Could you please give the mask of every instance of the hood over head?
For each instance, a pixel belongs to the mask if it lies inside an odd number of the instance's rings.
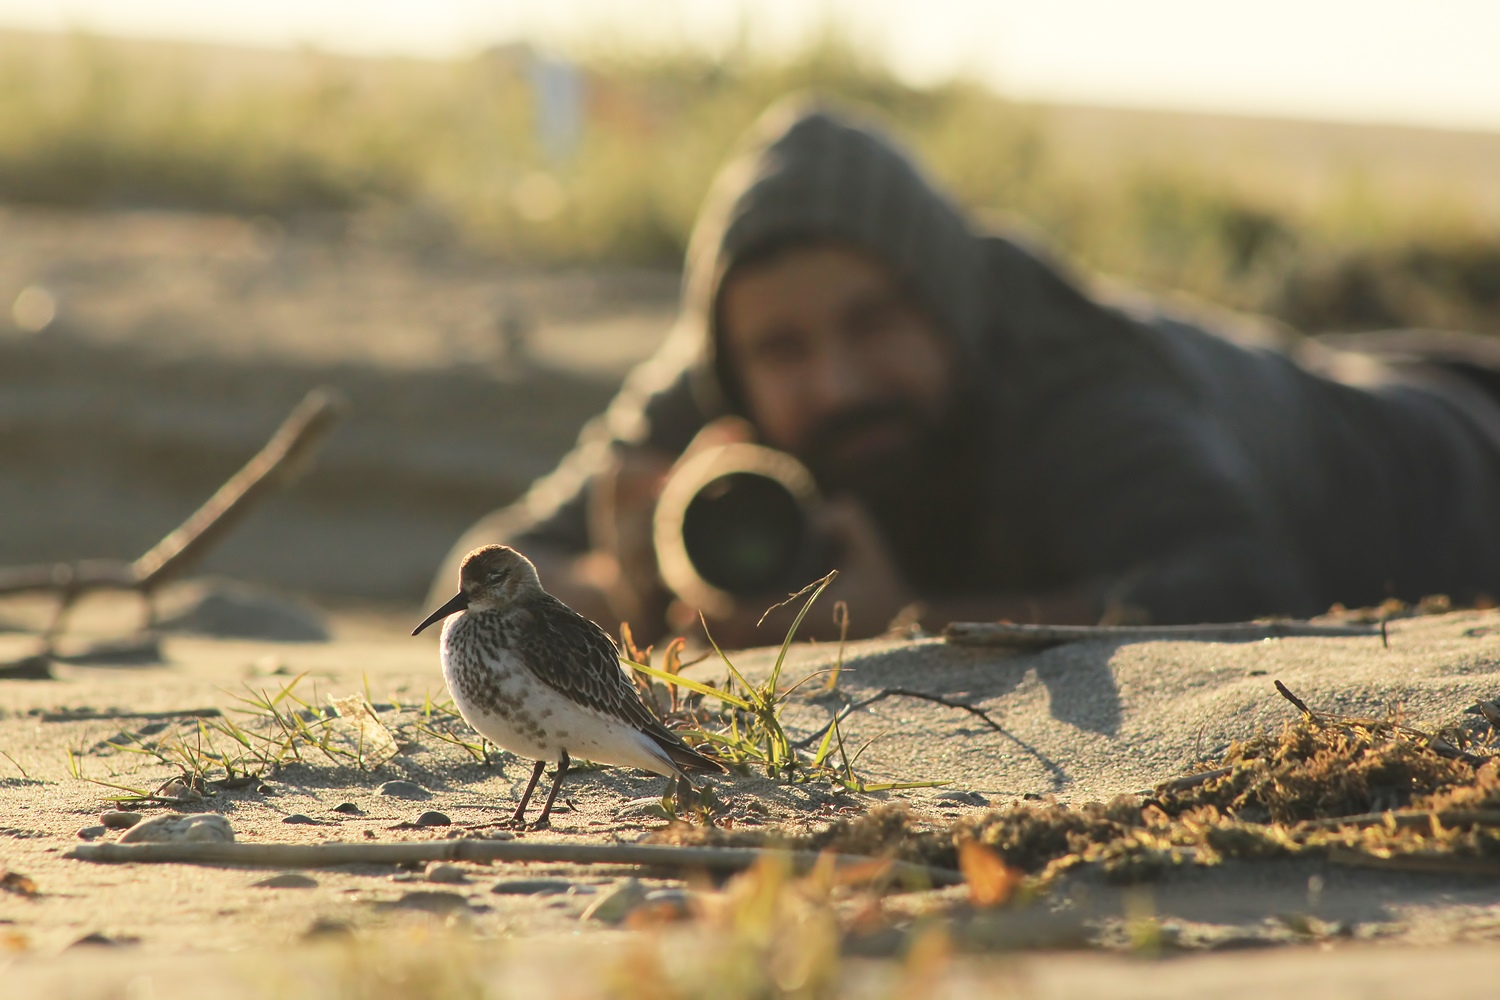
[[[738,155],[717,176],[698,220],[687,253],[681,314],[674,338],[679,351],[696,354],[696,391],[706,413],[738,409],[717,359],[716,300],[725,277],[739,260],[767,248],[800,241],[837,240],[865,249],[893,266],[939,323],[971,351],[979,346],[988,317],[982,277],[986,262],[982,242],[957,209],[876,124],[823,102],[802,97],[782,101],[766,112],[747,136]]]

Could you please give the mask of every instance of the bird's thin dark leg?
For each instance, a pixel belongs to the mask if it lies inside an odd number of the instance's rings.
[[[533,824],[534,827],[545,827],[549,822],[550,813],[555,799],[559,791],[570,765],[570,758],[565,750],[559,750],[560,758],[552,785],[542,811]]]
[[[684,773],[669,779],[667,787],[663,796],[674,795],[678,809],[685,812],[690,810],[694,804],[697,789]]]
[[[524,814],[530,799],[544,771],[545,761],[540,760],[535,763],[533,771],[517,808],[511,818],[510,822],[516,824],[524,823]]]

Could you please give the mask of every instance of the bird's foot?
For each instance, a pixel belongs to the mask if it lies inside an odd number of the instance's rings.
[[[669,796],[673,798],[679,811],[685,813],[692,813],[698,804],[698,795],[696,787],[685,777],[677,777],[669,781],[668,789],[664,794],[664,798]]]

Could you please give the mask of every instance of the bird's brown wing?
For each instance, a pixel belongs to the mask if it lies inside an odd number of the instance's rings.
[[[665,727],[644,702],[624,674],[616,646],[600,627],[549,595],[527,606],[532,618],[531,626],[512,636],[512,648],[538,680],[573,701],[634,726],[652,738],[677,766],[689,771],[725,773],[722,763],[686,745],[675,733]]]

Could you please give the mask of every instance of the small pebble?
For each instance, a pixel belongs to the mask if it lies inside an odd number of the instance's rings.
[[[948,790],[935,795],[935,799],[959,802],[976,806],[985,806],[989,804],[989,799],[980,792],[959,790]]]
[[[460,910],[467,910],[469,906],[468,900],[464,896],[454,892],[427,890],[406,891],[399,900],[377,905],[381,909],[414,909],[439,914],[445,914]]]
[[[670,817],[662,805],[660,797],[645,797],[626,801],[614,810],[615,818],[643,818],[665,819]]]
[[[263,783],[256,787],[256,792],[260,794],[270,794],[274,792],[274,790],[272,786]]]
[[[565,879],[536,878],[532,879],[517,878],[500,880],[491,889],[492,893],[511,895],[547,895],[568,893],[573,884]]]
[[[74,941],[69,948],[97,946],[109,947],[127,945],[133,945],[139,943],[139,938],[127,935],[112,938],[100,932],[92,932]]]
[[[317,820],[304,814],[297,813],[285,816],[281,821],[285,824],[312,825],[322,825],[323,821]]]
[[[469,881],[466,871],[458,865],[443,863],[434,863],[427,868],[425,875],[425,880],[432,883],[455,884],[465,883]]]
[[[203,796],[180,778],[171,780],[158,793],[161,798],[176,799],[184,801],[200,800]]]
[[[352,938],[353,928],[348,922],[326,917],[320,917],[315,920],[302,935],[303,940],[334,939],[343,939]]]
[[[232,842],[234,838],[233,828],[225,817],[217,814],[206,813],[193,815],[169,814],[150,818],[126,830],[120,838],[118,843],[201,842]]]
[[[139,823],[143,818],[141,813],[125,811],[106,811],[100,815],[100,821],[108,829],[128,829]]]
[[[414,782],[402,780],[393,780],[383,783],[379,788],[377,793],[381,795],[413,800],[428,799],[432,797],[430,792]]]
[[[267,888],[293,888],[297,889],[310,888],[316,888],[318,884],[316,880],[307,875],[295,872],[287,872],[276,875],[266,877],[250,883],[250,887]]]
[[[650,910],[652,916],[662,919],[680,920],[690,916],[697,910],[699,894],[688,890],[680,889],[659,889],[647,893],[641,905],[642,909]]]
[[[623,884],[594,902],[580,915],[580,921],[594,920],[611,924],[618,924],[646,899],[647,891],[637,879],[629,879]]]
[[[87,840],[92,840],[104,835],[107,831],[107,827],[100,825],[83,828],[77,831],[77,835],[80,839]]]
[[[362,815],[363,811],[359,806],[351,802],[344,802],[333,807],[332,811],[348,815]]]
[[[347,938],[352,936],[353,929],[349,923],[326,917],[320,917],[304,932],[303,939],[308,940],[334,938]]]
[[[451,825],[451,819],[445,814],[435,811],[425,811],[412,820],[414,826],[421,827],[446,826]]]

